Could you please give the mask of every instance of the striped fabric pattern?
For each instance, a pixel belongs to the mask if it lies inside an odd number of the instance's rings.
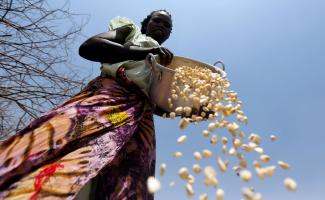
[[[155,141],[152,110],[145,97],[133,89],[129,89],[119,84],[113,79],[98,77],[88,84],[84,90],[58,107],[46,113],[23,130],[10,138],[0,145],[0,199],[31,199],[36,196],[36,199],[74,199],[85,184],[93,179],[92,190],[90,199],[105,199],[111,200],[137,199],[150,200],[154,197],[147,193],[146,182],[147,177],[154,174],[155,162]],[[50,174],[43,177],[42,181],[37,180],[41,174],[55,165],[60,167],[52,170]],[[42,184],[37,192],[35,182]]]

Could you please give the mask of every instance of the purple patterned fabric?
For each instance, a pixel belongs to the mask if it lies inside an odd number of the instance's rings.
[[[30,198],[36,190],[31,183],[44,167],[57,163],[63,164],[63,168],[56,171],[43,186],[37,198],[62,199],[74,199],[84,185],[93,179],[92,190],[90,199],[121,200],[131,199],[144,200],[152,200],[153,196],[147,192],[146,181],[148,177],[154,175],[155,163],[155,140],[152,109],[146,98],[132,84],[122,85],[111,79],[99,77],[89,83],[85,89],[68,101],[40,117],[23,130],[0,145],[0,199],[14,198],[18,195],[22,198]]]

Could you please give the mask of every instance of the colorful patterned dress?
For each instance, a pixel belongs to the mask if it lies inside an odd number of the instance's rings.
[[[119,67],[116,73],[116,78],[112,79],[103,77],[99,77],[89,83],[85,89],[71,99],[34,121],[27,127],[0,145],[0,199],[27,199],[31,200],[40,199],[74,199],[80,191],[89,181],[93,180],[90,199],[123,200],[150,200],[154,197],[147,192],[146,181],[149,176],[154,175],[155,163],[155,140],[152,108],[145,95],[130,81],[126,79],[124,67]]]
[[[155,160],[155,141],[152,110],[144,96],[131,89],[127,89],[111,79],[105,78],[96,78],[82,92],[60,106],[34,121],[26,128],[0,145],[0,199],[32,199],[32,195],[44,199],[73,199],[83,186],[91,179],[96,176],[97,190],[95,194],[100,196],[92,199],[108,199],[112,200],[127,199],[152,199],[152,196],[147,193],[146,184],[147,177],[154,174]],[[52,172],[42,177],[46,169]],[[37,181],[41,183],[41,188],[36,188]]]

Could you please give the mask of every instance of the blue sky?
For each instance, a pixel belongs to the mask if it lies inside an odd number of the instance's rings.
[[[267,154],[271,155],[273,164],[278,160],[285,160],[292,166],[290,171],[285,172],[278,170],[272,178],[262,181],[255,177],[249,184],[241,182],[233,173],[221,174],[219,171],[220,187],[224,189],[226,194],[225,199],[241,199],[240,188],[244,186],[254,186],[257,191],[262,193],[265,200],[319,200],[324,199],[325,193],[325,159],[324,135],[325,92],[325,11],[325,1],[321,0],[202,0],[198,1],[190,0],[153,0],[149,1],[141,0],[131,1],[123,0],[113,1],[103,0],[83,1],[71,0],[71,9],[78,13],[89,14],[89,23],[84,27],[83,34],[87,37],[74,42],[75,54],[71,57],[72,61],[81,67],[84,71],[92,73],[91,77],[99,76],[99,63],[93,63],[78,57],[78,46],[88,37],[107,30],[108,21],[117,15],[129,17],[139,24],[145,16],[153,10],[162,8],[166,9],[172,14],[174,26],[172,35],[164,45],[176,54],[209,63],[213,63],[220,58],[226,65],[226,71],[231,82],[231,88],[236,91],[243,102],[243,109],[249,120],[249,125],[242,128],[248,133],[254,132],[259,134],[264,138],[263,147]],[[209,145],[200,135],[201,130],[206,127],[206,123],[199,125],[191,125],[185,132],[178,129],[177,120],[166,120],[156,117],[155,121],[157,142],[157,166],[162,162],[166,162],[168,166],[167,176],[159,177],[163,185],[162,190],[156,194],[156,200],[177,200],[186,199],[183,182],[176,175],[179,167],[185,165],[190,167],[194,162],[192,155],[193,150],[200,150]],[[293,177],[298,183],[298,191],[293,193],[287,192],[284,188],[282,182],[286,176]],[[197,194],[207,192],[210,199],[215,199],[214,190],[201,187],[200,178],[195,186]],[[176,144],[176,138],[182,134],[187,134],[189,138],[187,144],[181,146]],[[176,150],[182,151],[185,155],[181,160],[176,160],[170,155]],[[278,135],[278,141],[274,143],[269,142],[268,138],[270,134]],[[168,185],[170,181],[175,181],[176,185],[172,189]],[[215,165],[215,161],[201,163]],[[197,195],[192,199],[198,199]]]

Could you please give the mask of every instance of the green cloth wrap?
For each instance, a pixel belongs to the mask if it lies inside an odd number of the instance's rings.
[[[116,72],[120,66],[124,65],[125,69],[127,78],[136,84],[144,94],[148,95],[150,85],[151,69],[146,65],[144,60],[139,61],[129,60],[116,63],[102,63],[101,71],[101,75],[105,77],[105,76],[112,77],[116,78]],[[159,43],[152,38],[141,33],[140,28],[134,24],[134,22],[129,19],[125,17],[116,17],[110,21],[109,30],[113,30],[120,27],[127,26],[131,27],[131,33],[127,36],[125,41],[124,46],[135,46],[151,48],[160,46]]]

